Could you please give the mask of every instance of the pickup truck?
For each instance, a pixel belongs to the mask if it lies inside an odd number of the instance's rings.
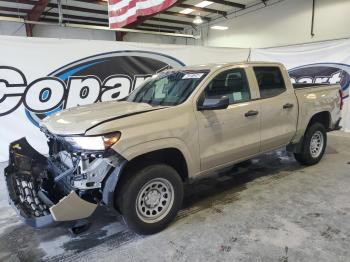
[[[256,62],[244,62],[203,65],[167,70],[151,77],[138,87],[123,101],[112,101],[71,108],[51,115],[41,122],[41,130],[46,134],[49,151],[49,156],[41,155],[23,138],[10,144],[10,162],[5,171],[10,203],[28,225],[42,227],[67,221],[79,221],[90,216],[99,205],[115,209],[122,215],[125,222],[131,229],[140,234],[150,234],[161,231],[174,219],[182,204],[184,183],[284,146],[295,155],[295,159],[303,165],[314,165],[322,159],[327,143],[327,132],[339,128],[342,105],[342,96],[339,85],[309,84],[293,85],[284,66],[278,63]]]

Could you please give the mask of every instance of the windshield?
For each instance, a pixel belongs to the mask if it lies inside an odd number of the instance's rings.
[[[133,92],[130,95],[127,99],[127,101],[132,102],[143,103],[147,103],[151,105],[159,105],[174,106],[183,103],[189,96],[198,85],[205,77],[208,73],[208,70],[205,71],[201,70],[193,71],[186,70],[188,71],[175,71],[165,72],[154,76],[144,83]]]

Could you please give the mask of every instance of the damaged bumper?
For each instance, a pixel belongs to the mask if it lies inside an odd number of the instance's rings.
[[[9,195],[9,202],[27,225],[39,228],[48,226],[63,221],[72,221],[82,219],[90,216],[96,208],[98,204],[82,199],[74,189],[67,193],[67,187],[64,191],[55,181],[55,176],[51,173],[52,169],[52,164],[49,159],[40,154],[29,145],[25,138],[23,138],[10,144],[10,154],[9,165],[5,170],[5,177]]]

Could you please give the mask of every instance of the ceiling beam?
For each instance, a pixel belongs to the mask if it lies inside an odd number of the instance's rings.
[[[162,29],[162,28],[167,29],[178,31],[182,31],[184,29],[183,27],[171,26],[166,25],[154,24],[147,23],[144,23],[140,24],[140,26],[144,26],[157,28]]]
[[[66,5],[62,5],[62,9],[66,10],[82,12],[91,13],[95,14],[108,15],[108,11],[106,10],[99,10],[87,8],[72,6]],[[58,5],[53,3],[50,3],[48,6],[48,7],[53,8],[58,8]]]
[[[185,8],[189,8],[199,12],[205,12],[210,13],[219,14],[226,17],[227,16],[227,12],[219,10],[207,8],[195,7],[197,6],[186,4],[178,4],[175,6]]]
[[[126,33],[124,32],[116,31],[115,33],[115,37],[116,41],[123,41],[123,39]]]
[[[0,11],[12,12],[17,13],[27,13],[31,10],[29,9],[14,8],[10,7],[0,7]]]
[[[0,17],[7,17],[16,18],[21,17],[19,18],[24,18],[24,16],[19,16],[16,14],[1,13],[0,12]]]
[[[78,16],[74,15],[65,15],[63,19],[64,22],[79,22],[72,19],[80,20],[84,20],[80,22],[83,22],[90,25],[102,25],[101,23],[105,24],[104,25],[108,25],[108,20],[106,19],[87,17]],[[152,29],[154,31],[169,32],[180,31],[184,29],[181,27],[170,26],[153,24],[145,23],[141,24],[140,25],[141,27],[142,26],[156,28],[157,30]],[[57,20],[52,18],[51,19],[51,16],[55,17],[58,17],[58,14],[56,13],[45,12],[43,15],[45,16],[41,19],[41,21],[50,22],[57,22]],[[130,28],[137,28],[139,25],[136,26],[131,27],[127,26]],[[149,29],[145,31],[153,31],[151,30]],[[50,17],[44,17],[46,16],[50,16]],[[170,29],[171,30],[166,30],[166,29]],[[100,23],[96,23],[96,22],[100,22]],[[122,39],[120,38],[118,37],[118,39]],[[122,40],[118,40],[116,41],[120,41]],[[165,30],[162,29],[164,28]]]
[[[159,14],[169,15],[181,17],[192,19],[193,19],[197,16],[189,14],[184,14],[176,12],[170,11],[164,11]],[[202,17],[203,20],[210,21],[211,19],[206,17]]]
[[[189,25],[193,26],[193,23],[191,22],[183,21],[179,20],[175,20],[162,18],[150,17],[152,18],[148,18],[147,21],[154,21],[163,22],[177,24]]]
[[[82,22],[78,21],[75,21],[71,19],[64,17],[63,19],[63,23],[84,23],[85,25],[98,26],[105,26],[105,24],[98,23],[86,21]],[[42,18],[41,21],[44,22],[48,22],[57,24],[58,22],[58,20],[53,18]]]
[[[172,30],[165,30],[161,29],[157,30],[149,28],[142,27],[144,26],[142,25],[141,25],[134,28],[146,31],[151,31],[155,32],[153,31],[160,32],[169,33],[173,33],[176,31]]]
[[[232,2],[224,0],[210,0],[210,1],[215,3],[224,5],[233,7],[243,9],[246,7],[244,4],[236,3],[237,2]]]
[[[108,19],[93,17],[89,16],[80,16],[76,15],[64,14],[64,18],[81,20],[84,21],[89,21],[98,22],[102,23],[107,24],[109,23]],[[58,13],[50,12],[44,12],[42,18],[43,16],[43,18],[48,16],[53,17],[59,17]]]
[[[31,21],[39,21],[40,18],[42,14],[45,10],[49,3],[49,0],[39,0],[27,14],[27,15],[25,19]],[[30,24],[26,24],[25,26],[26,28],[26,32],[28,37],[32,37],[33,36],[33,32],[32,32],[34,25]]]
[[[34,5],[38,2],[37,1],[29,0],[0,0],[3,2],[9,2],[14,4],[15,3],[23,4]]]
[[[76,0],[74,1],[87,3],[91,4],[95,4],[107,6],[108,4],[108,2],[107,1],[95,0]]]
[[[27,15],[27,20],[34,21],[38,21],[42,14],[45,10],[45,9],[48,5],[49,4],[49,0],[39,0],[36,5],[33,6],[33,7]]]

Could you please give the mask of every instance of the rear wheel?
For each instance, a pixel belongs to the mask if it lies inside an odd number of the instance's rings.
[[[294,153],[295,159],[299,162],[304,165],[313,165],[319,162],[323,156],[327,143],[327,135],[325,127],[319,123],[313,123],[307,130],[305,134],[304,138],[302,142],[303,143],[302,148],[300,153]]]
[[[157,164],[145,167],[129,175],[121,186],[117,201],[119,208],[128,227],[134,231],[141,234],[152,234],[160,231],[167,227],[175,217],[182,204],[183,194],[183,184],[180,176],[175,169],[167,165],[161,164]]]

